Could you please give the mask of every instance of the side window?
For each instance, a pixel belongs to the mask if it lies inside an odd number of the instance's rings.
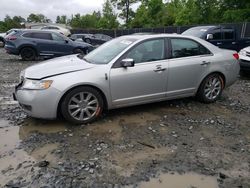
[[[33,33],[32,36],[32,38],[42,39],[47,40],[52,40],[51,34],[49,33]]]
[[[154,61],[161,60],[165,58],[164,47],[164,39],[155,39],[157,40],[152,40],[144,42],[140,44],[134,48],[127,54],[126,58],[130,58],[134,59],[135,63],[140,63]]]
[[[186,39],[171,39],[172,52],[171,56],[173,57],[171,58],[177,58],[193,56],[201,55],[210,54],[210,51],[206,48],[200,44],[192,40]]]
[[[230,40],[234,39],[234,30],[227,30],[223,32],[224,34],[224,39],[226,40]]]
[[[55,41],[64,41],[64,38],[54,33],[52,33],[52,39]]]
[[[213,34],[213,39],[211,40],[221,40],[222,38],[222,34],[220,29],[218,29],[214,30],[211,34]]]

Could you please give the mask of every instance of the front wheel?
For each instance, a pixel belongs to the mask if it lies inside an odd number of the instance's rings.
[[[82,49],[78,48],[74,50],[73,53],[76,54],[80,54],[85,55],[87,53]]]
[[[221,95],[224,88],[224,83],[223,79],[220,75],[215,73],[216,74],[212,74],[205,78],[201,84],[199,89],[197,93],[197,96],[200,101],[206,103],[211,103],[216,101]]]
[[[61,110],[62,114],[66,120],[75,124],[84,124],[89,123],[95,120],[102,114],[103,108],[103,100],[101,95],[96,89],[89,87],[83,86],[74,89],[69,92],[64,98],[61,104]]]

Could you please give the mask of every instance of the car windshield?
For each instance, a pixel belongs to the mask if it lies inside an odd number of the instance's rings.
[[[189,29],[182,33],[182,35],[194,36],[197,37],[201,38],[207,30],[207,29],[202,28],[204,29],[202,29],[198,28],[200,29],[197,28],[195,29]]]
[[[133,38],[126,38],[122,37],[124,38],[117,38],[105,43],[84,57],[85,60],[90,63],[97,64],[106,64],[110,62],[113,59],[120,53],[129,46],[137,40]]]

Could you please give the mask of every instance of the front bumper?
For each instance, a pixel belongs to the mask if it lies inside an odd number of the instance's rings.
[[[23,89],[19,86],[17,86],[13,95],[14,100],[17,100],[22,108],[29,116],[37,118],[48,119],[55,119],[57,116],[57,109],[60,97],[60,91],[52,87],[48,89],[44,90],[29,90]]]
[[[240,66],[241,70],[246,71],[250,71],[250,61],[242,59],[240,61]]]

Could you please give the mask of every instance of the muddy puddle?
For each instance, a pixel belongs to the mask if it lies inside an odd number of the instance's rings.
[[[48,144],[36,149],[30,153],[27,152],[20,148],[20,144],[22,141],[20,134],[23,127],[13,126],[9,125],[7,121],[0,120],[0,187],[4,186],[7,183],[11,180],[16,178],[22,174],[25,180],[29,181],[36,172],[38,168],[35,164],[42,160],[47,160],[55,163],[57,161],[54,155],[51,154],[51,151],[58,147],[56,144]]]
[[[178,174],[163,174],[161,175],[157,178],[151,178],[150,181],[146,182],[143,182],[138,185],[139,188],[218,188],[218,184],[216,178],[211,176],[207,176],[191,173],[187,173],[182,175]]]

